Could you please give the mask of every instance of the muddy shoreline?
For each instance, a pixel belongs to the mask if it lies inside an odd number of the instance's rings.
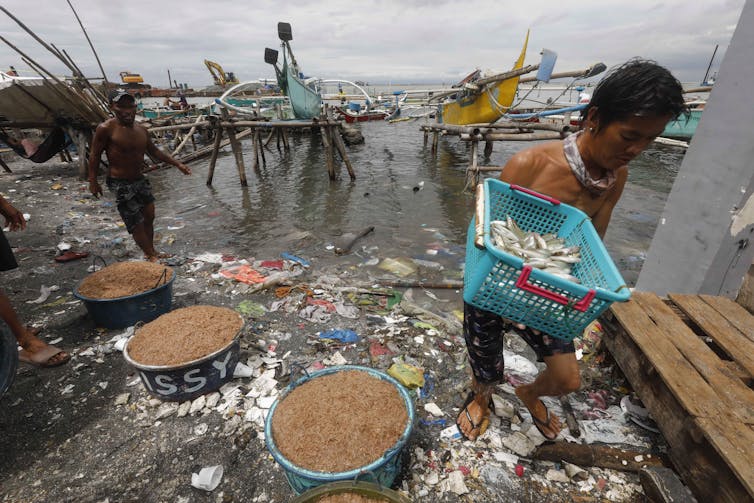
[[[317,254],[332,254],[323,248],[315,252],[308,242],[288,249],[312,262],[287,284],[306,285],[314,293],[299,298],[295,289],[280,299],[273,289],[252,293],[249,286],[217,275],[220,264],[196,259],[202,253],[250,255],[239,241],[224,242],[216,249],[196,249],[174,229],[170,251],[177,256],[173,308],[210,304],[242,310],[247,321],[241,341],[241,362],[250,362],[256,376],[232,380],[236,390],[217,398],[212,407],[196,403],[180,418],[181,410],[149,396],[114,344],[123,331],[98,329],[70,291],[87,273],[95,254],[110,262],[141,257],[122,226],[110,196],[98,201],[87,194],[86,185],[76,178],[74,165],[49,163],[41,166],[15,160],[9,163],[14,174],[0,174],[0,192],[22,212],[32,214],[26,232],[9,234],[20,268],[1,275],[2,285],[24,322],[44,327],[43,336],[74,355],[68,364],[55,369],[37,369],[22,364],[9,391],[0,400],[0,500],[9,502],[234,501],[241,502],[288,501],[294,496],[282,471],[266,451],[252,395],[261,373],[275,378],[273,395],[289,382],[292,362],[311,368],[339,361],[386,370],[397,357],[423,368],[433,384],[416,398],[417,420],[395,487],[417,501],[573,501],[635,501],[643,498],[637,474],[591,468],[585,481],[551,479],[547,474],[563,467],[521,455],[511,465],[512,453],[505,443],[514,428],[522,430],[531,422],[495,417],[490,431],[476,443],[442,440],[439,432],[452,424],[464,397],[469,375],[459,320],[453,313],[462,307],[461,291],[423,292],[402,290],[404,301],[391,310],[367,303],[347,290],[370,280],[353,271],[329,265],[318,269]],[[650,453],[662,452],[663,439],[623,420],[616,405],[626,390],[620,374],[607,364],[596,365],[595,358],[584,364],[584,386],[570,398],[581,421],[597,421],[589,392],[604,394],[604,416],[622,428],[611,444]],[[209,465],[223,465],[225,473],[218,489],[209,493],[190,487],[191,474]],[[348,317],[335,312],[323,323],[299,315],[309,296],[342,306]],[[353,330],[360,336],[355,345],[319,340],[316,333],[332,328]],[[54,262],[58,243],[69,242],[76,251],[89,251],[91,257],[66,263]],[[514,337],[507,337],[508,350],[533,361],[533,353]],[[527,377],[519,373],[498,392],[518,410],[511,383]],[[43,285],[59,287],[46,300],[33,305]],[[434,418],[423,407],[433,402],[445,413]],[[169,194],[157,192],[157,206],[169,204]],[[274,301],[292,299],[288,305],[272,311]],[[525,468],[524,477],[515,476],[515,463]],[[256,258],[278,260],[277,255]]]

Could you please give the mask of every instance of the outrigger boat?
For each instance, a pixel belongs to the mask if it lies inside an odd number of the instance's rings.
[[[445,98],[438,106],[437,122],[442,123],[460,125],[488,123],[493,123],[509,110],[515,97],[520,76],[538,69],[543,76],[543,80],[547,81],[558,56],[553,51],[544,51],[541,64],[535,65],[523,66],[527,48],[529,35],[528,31],[520,54],[511,71],[485,78],[480,78],[480,72],[476,71],[455,86],[453,90],[434,95],[429,101]]]
[[[316,86],[316,79],[305,79],[295,59],[289,43],[292,39],[291,24],[279,22],[278,27],[278,32],[284,56],[282,68],[278,67],[278,50],[265,48],[265,62],[274,66],[279,87],[290,100],[294,115],[298,119],[311,119],[320,116],[322,100],[320,93]]]

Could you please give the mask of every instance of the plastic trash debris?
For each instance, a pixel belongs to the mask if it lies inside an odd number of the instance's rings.
[[[254,318],[259,318],[263,316],[267,311],[265,307],[259,304],[249,300],[244,300],[236,307],[236,311],[245,316],[248,316]]]
[[[420,423],[425,426],[446,426],[447,422],[447,420],[443,418],[438,418],[434,419],[420,419]]]
[[[493,411],[496,416],[503,418],[512,418],[515,413],[515,406],[509,401],[496,394],[492,394],[491,398],[493,402]]]
[[[420,388],[424,386],[424,382],[423,370],[408,364],[400,362],[401,363],[395,363],[388,369],[387,373],[396,379],[404,386],[408,388]]]
[[[535,450],[536,446],[526,435],[519,431],[517,431],[502,440],[504,446],[516,454],[523,457],[527,457]]]
[[[585,480],[589,477],[589,473],[578,466],[573,464],[564,462],[564,469],[566,474],[570,479],[580,481]]]
[[[464,475],[460,470],[456,470],[449,473],[447,478],[441,482],[441,490],[445,491],[449,491],[459,496],[470,492],[464,482]]]
[[[378,267],[394,274],[400,277],[406,277],[417,272],[417,267],[410,259],[402,258],[392,259],[394,258],[384,258]]]
[[[520,464],[516,464],[515,468],[515,472],[518,477],[523,477],[524,473],[524,467]]]
[[[628,395],[625,395],[620,402],[620,407],[626,418],[645,429],[656,433],[660,433],[653,419],[651,418],[648,410],[640,405],[634,403]]]
[[[448,427],[444,429],[440,433],[440,438],[442,439],[451,441],[460,440],[462,436],[456,424],[452,424],[454,425]]]
[[[59,290],[59,286],[53,285],[49,287],[42,285],[40,288],[40,295],[37,299],[25,302],[28,304],[40,304],[45,301],[46,301],[49,296],[51,292]]]
[[[424,410],[428,412],[433,416],[438,417],[444,416],[444,412],[433,402],[429,402],[424,405]]]
[[[546,479],[551,481],[558,482],[568,482],[569,478],[564,471],[560,470],[552,469],[552,468],[547,471],[545,475]]]
[[[281,252],[280,256],[284,259],[299,263],[301,265],[306,268],[310,267],[310,262],[304,259],[291,254],[287,252]]]
[[[233,266],[219,270],[219,274],[224,277],[234,279],[237,281],[248,284],[256,284],[263,283],[267,279],[264,275],[257,271],[247,264],[242,264],[244,265]]]
[[[234,370],[233,375],[234,378],[244,378],[251,377],[253,373],[253,369],[242,362],[238,362]]]
[[[506,370],[519,375],[527,375],[532,376],[538,374],[538,370],[535,364],[525,357],[510,351],[504,349],[504,357]]]
[[[224,469],[222,465],[203,467],[198,473],[193,473],[191,479],[191,485],[196,488],[210,492],[217,488],[221,481]]]
[[[323,360],[324,365],[333,366],[345,365],[349,362],[342,356],[340,352],[336,352],[331,356]]]
[[[331,329],[326,331],[320,332],[317,334],[320,339],[325,339],[336,340],[343,343],[354,343],[358,342],[360,338],[353,330],[343,329]]]

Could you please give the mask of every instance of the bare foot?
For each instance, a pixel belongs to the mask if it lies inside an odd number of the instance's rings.
[[[538,396],[531,394],[528,385],[523,385],[515,388],[515,393],[529,411],[532,417],[535,426],[546,439],[551,440],[556,439],[562,427],[559,418],[555,415],[550,414],[550,412]]]
[[[484,403],[480,396],[476,395],[470,402],[463,407],[458,416],[456,422],[458,428],[462,435],[469,440],[473,441],[477,439],[479,435],[483,434],[489,425],[489,418],[490,414],[489,403]]]

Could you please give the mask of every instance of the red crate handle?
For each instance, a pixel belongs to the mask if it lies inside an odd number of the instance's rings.
[[[590,289],[584,297],[575,303],[563,295],[546,289],[528,282],[533,267],[525,264],[515,284],[518,288],[540,296],[558,303],[565,305],[570,305],[575,309],[582,312],[586,311],[596,294],[596,290]]]
[[[516,190],[530,195],[544,200],[556,206],[561,204],[559,200],[543,194],[537,192],[522,186],[511,184],[510,187],[512,190]]]

